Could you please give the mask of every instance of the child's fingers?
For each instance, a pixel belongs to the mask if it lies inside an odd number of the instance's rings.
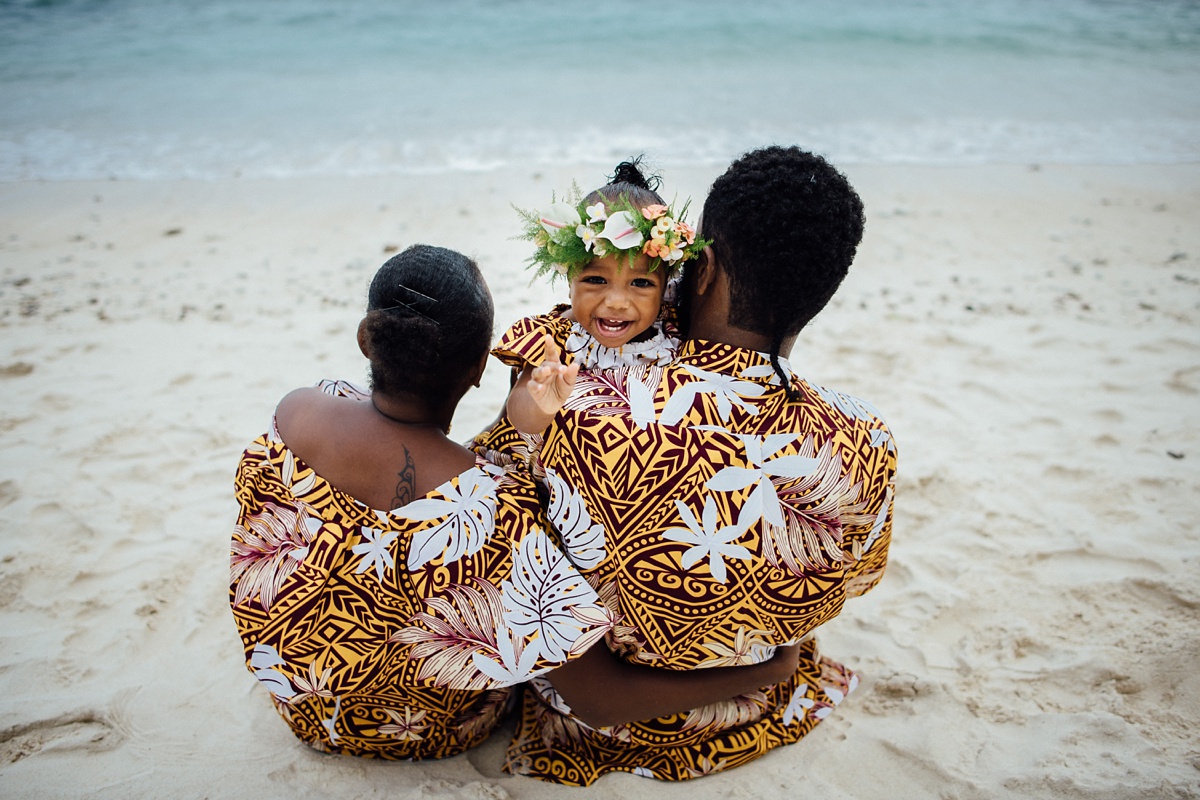
[[[543,353],[542,364],[552,363],[557,364],[561,363],[561,350],[553,338],[550,334],[544,334],[542,339]]]

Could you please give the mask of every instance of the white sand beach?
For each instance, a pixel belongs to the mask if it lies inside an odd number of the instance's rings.
[[[497,301],[497,330],[566,296],[561,287],[529,286],[511,203],[533,207],[554,191],[601,178],[594,166],[387,177],[0,183],[0,796],[18,798],[484,798],[759,797],[1126,800],[1200,797],[1200,208],[1200,165],[1043,166],[850,166],[845,170],[867,203],[867,236],[849,278],[827,311],[802,335],[791,361],[807,378],[869,399],[884,411],[901,447],[892,564],[882,584],[822,630],[823,650],[861,671],[863,685],[806,739],[743,768],[684,784],[648,784],[636,776],[610,775],[589,789],[567,789],[500,772],[506,729],[477,751],[441,762],[387,763],[321,755],[297,743],[245,668],[226,599],[233,468],[284,392],[326,377],[365,378],[354,338],[370,276],[390,251],[419,241],[457,248],[478,258]],[[508,380],[495,363],[456,417],[453,434],[465,440],[494,416]],[[673,170],[665,163],[668,190],[700,199],[720,169]]]

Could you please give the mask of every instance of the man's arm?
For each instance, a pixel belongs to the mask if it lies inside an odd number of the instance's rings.
[[[676,671],[628,663],[618,658],[601,641],[578,658],[550,672],[546,676],[575,716],[593,728],[608,726],[680,713],[745,694],[785,681],[793,675],[797,669],[800,646],[794,645],[779,647],[774,657],[757,665]]]
[[[850,562],[846,567],[846,588],[848,597],[859,596],[874,588],[882,578],[887,561],[891,540],[897,458],[896,445],[890,431],[882,421],[877,420],[872,423],[872,444],[868,452],[857,453],[851,461],[852,481],[863,485],[861,500],[863,506],[861,512],[847,516],[843,521],[843,551]]]

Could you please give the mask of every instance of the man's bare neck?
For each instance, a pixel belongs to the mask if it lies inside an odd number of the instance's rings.
[[[769,352],[773,343],[770,337],[728,325],[709,325],[698,322],[689,330],[687,339],[700,339],[764,353]],[[791,336],[784,339],[780,348],[779,355],[785,358],[789,356],[794,345],[796,337]]]

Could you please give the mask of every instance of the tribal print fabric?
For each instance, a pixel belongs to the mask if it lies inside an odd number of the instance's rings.
[[[231,545],[230,602],[250,671],[269,692],[277,710],[300,739],[322,751],[394,759],[438,758],[454,755],[483,741],[511,705],[512,687],[578,656],[603,635],[604,608],[593,590],[551,541],[532,480],[506,474],[482,462],[413,502],[390,512],[371,509],[331,486],[292,453],[273,430],[246,449],[236,475],[236,494],[241,508]],[[365,395],[346,384],[325,383],[326,392],[361,398]]]
[[[585,784],[614,769],[677,781],[743,763],[776,746],[798,740],[858,683],[850,671],[818,655],[810,632],[838,614],[846,597],[865,593],[881,579],[890,542],[896,447],[876,409],[861,401],[791,377],[801,399],[789,402],[774,369],[763,354],[715,343],[687,341],[672,365],[635,367],[583,377],[547,437],[540,457],[550,492],[549,515],[567,555],[597,589],[609,612],[609,646],[630,661],[679,670],[758,663],[771,657],[778,645],[805,641],[805,651],[792,682],[690,713],[596,731],[554,708],[562,703],[543,681],[526,693],[520,726],[508,753],[508,770],[560,783]]]
[[[630,343],[619,349],[608,348],[601,344],[580,325],[561,316],[571,307],[560,304],[547,314],[521,319],[508,329],[491,352],[501,362],[519,372],[525,368],[539,365],[542,359],[543,337],[548,333],[562,351],[565,364],[580,360],[581,370],[591,372],[646,364],[663,365],[671,361],[679,345],[674,324],[661,320],[656,323],[651,336],[644,341]],[[517,430],[504,415],[499,420],[476,436],[468,447],[491,463],[506,467],[516,466],[542,477],[535,458],[542,444],[542,436],[525,434]]]

